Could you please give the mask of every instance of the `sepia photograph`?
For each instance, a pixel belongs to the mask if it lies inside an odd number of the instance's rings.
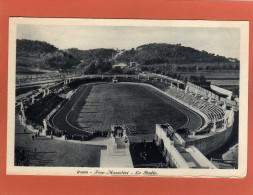
[[[248,76],[249,22],[240,21],[200,21],[105,19],[10,18],[9,39],[8,90],[7,174],[39,175],[106,175],[129,176],[234,177],[245,177],[247,170]]]

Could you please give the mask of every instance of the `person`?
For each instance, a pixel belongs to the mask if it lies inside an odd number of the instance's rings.
[[[34,139],[34,134],[32,137],[33,141]]]
[[[188,129],[187,132],[187,138],[190,134],[190,131]]]
[[[35,153],[37,150],[37,148],[35,148]]]
[[[35,139],[37,139],[37,132],[35,135]]]
[[[26,129],[24,127],[24,133],[26,133]]]

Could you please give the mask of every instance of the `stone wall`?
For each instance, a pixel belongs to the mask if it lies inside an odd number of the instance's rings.
[[[186,162],[174,146],[174,142],[169,139],[171,138],[168,138],[164,130],[158,125],[156,125],[156,144],[159,146],[164,145],[164,147],[162,153],[162,154],[165,158],[167,163],[169,163],[171,167],[182,168],[189,168]]]
[[[228,128],[214,134],[212,135],[198,136],[197,135],[195,140],[189,141],[186,142],[186,145],[193,145],[197,148],[205,155],[206,155],[214,151],[226,143],[230,137],[232,132],[233,126],[233,125],[229,127]]]

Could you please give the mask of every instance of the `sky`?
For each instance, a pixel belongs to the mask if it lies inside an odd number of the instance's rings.
[[[49,43],[60,49],[77,48],[81,50],[100,48],[128,49],[135,48],[143,44],[156,43],[181,44],[184,46],[191,47],[200,50],[204,50],[210,53],[227,57],[236,58],[240,59],[240,30],[236,28],[204,27],[167,27],[119,26],[97,26],[75,25],[46,25],[24,24],[19,24],[17,30],[17,39],[24,39],[44,41]]]

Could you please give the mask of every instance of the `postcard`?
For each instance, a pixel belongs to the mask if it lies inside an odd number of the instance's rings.
[[[247,135],[248,113],[249,23],[245,21],[154,20],[125,19],[20,18],[11,17],[9,21],[8,105],[7,154],[7,175],[47,175],[106,176],[207,177],[245,177],[247,173]]]

